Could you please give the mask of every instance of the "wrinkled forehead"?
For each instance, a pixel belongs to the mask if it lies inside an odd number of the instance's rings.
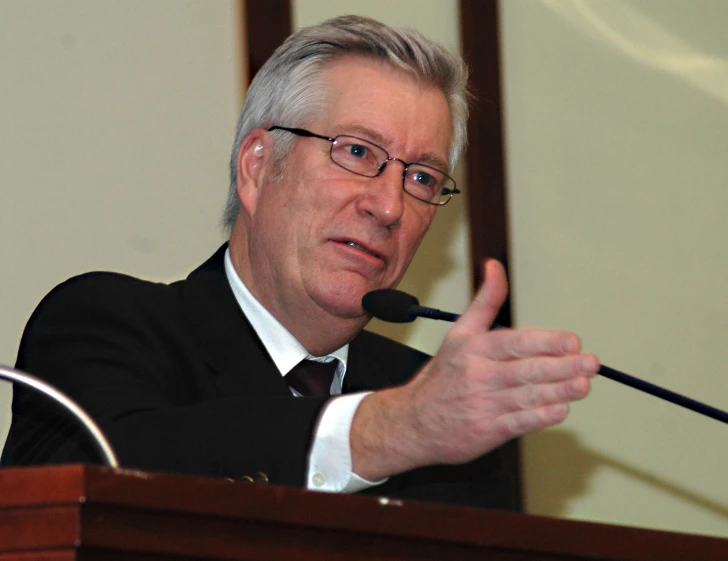
[[[449,169],[448,156],[452,139],[452,119],[445,94],[437,86],[423,82],[413,73],[378,59],[356,55],[345,55],[328,62],[321,76],[319,91],[319,109],[308,118],[306,125],[316,132],[332,136],[348,134],[365,138],[381,146],[397,157],[429,162],[445,170]]]

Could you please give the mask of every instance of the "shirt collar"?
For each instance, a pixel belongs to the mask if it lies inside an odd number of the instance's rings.
[[[230,255],[230,248],[225,251],[224,263],[226,275],[234,295],[241,309],[255,330],[279,371],[284,376],[300,361],[308,358],[319,361],[328,362],[327,358],[338,359],[340,363],[337,368],[336,377],[339,383],[339,392],[345,371],[348,357],[348,344],[323,357],[314,357],[305,348],[250,292],[238,275],[234,268]]]

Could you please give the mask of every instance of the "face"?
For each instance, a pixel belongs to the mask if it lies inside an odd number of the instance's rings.
[[[246,218],[246,247],[238,252],[246,255],[235,263],[238,272],[253,294],[285,325],[292,329],[286,318],[337,318],[362,325],[368,321],[361,307],[362,296],[371,290],[396,286],[404,274],[433,218],[436,207],[420,201],[405,193],[402,187],[403,163],[392,161],[377,178],[360,177],[339,167],[330,158],[331,143],[322,139],[296,137],[281,183],[271,182],[272,155],[261,166],[262,172],[248,189],[238,187]],[[451,138],[450,114],[444,94],[436,88],[418,84],[408,75],[371,60],[351,57],[336,61],[326,70],[326,90],[331,99],[325,110],[303,126],[314,133],[332,137],[343,134],[361,137],[382,146],[392,156],[407,162],[441,163],[435,166],[445,170]],[[263,134],[257,150],[271,152],[269,139]],[[275,123],[286,127],[291,123]]]

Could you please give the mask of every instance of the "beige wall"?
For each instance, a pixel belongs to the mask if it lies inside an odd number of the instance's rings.
[[[155,279],[176,279],[201,262],[223,239],[217,224],[227,189],[227,162],[241,97],[237,1],[177,2],[173,0],[77,1],[0,0],[0,224],[0,364],[13,364],[23,326],[36,304],[54,285],[75,274],[96,269],[113,270]],[[0,390],[0,405],[9,398],[6,384]],[[0,406],[0,427],[5,427],[6,408]],[[0,444],[6,433],[0,428]]]
[[[725,28],[728,6],[723,0],[673,1],[528,0],[502,2],[507,134],[515,316],[519,325],[557,326],[575,330],[606,364],[728,410],[728,300],[725,287],[728,270],[728,44]],[[525,450],[528,511],[545,514],[728,536],[728,427],[601,378],[588,401],[574,406],[564,426],[527,438]]]

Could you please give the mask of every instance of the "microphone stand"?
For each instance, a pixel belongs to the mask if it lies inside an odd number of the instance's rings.
[[[90,436],[93,443],[103,460],[105,465],[115,468],[119,467],[117,458],[109,442],[99,427],[83,409],[70,398],[49,384],[36,377],[12,368],[5,367],[0,365],[0,378],[29,387],[47,396],[70,412]]]

